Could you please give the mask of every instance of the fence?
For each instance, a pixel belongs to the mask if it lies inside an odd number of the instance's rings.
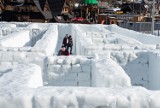
[[[118,26],[132,30],[145,33],[151,34],[151,22],[130,22],[124,21],[126,22],[122,22],[118,23]],[[155,25],[154,30],[156,31],[155,34],[156,35],[160,36],[160,22],[156,22]]]

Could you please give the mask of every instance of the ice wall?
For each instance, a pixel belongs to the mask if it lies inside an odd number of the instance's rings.
[[[39,41],[34,40],[35,46],[31,47],[0,47],[0,108],[109,108],[160,108],[159,97],[159,91],[150,91],[144,88],[140,84],[145,84],[155,89],[159,89],[159,84],[154,82],[158,82],[159,71],[159,53],[154,53],[151,51],[156,50],[156,45],[143,45],[143,41],[139,40],[135,38],[128,40],[130,38],[123,35],[119,35],[120,30],[116,33],[106,26],[98,25],[91,25],[53,24],[35,24],[31,25],[18,23],[17,27],[24,29],[24,27],[40,30],[47,28],[47,30]],[[74,41],[74,54],[78,54],[75,56],[65,57],[60,57],[54,56],[61,45],[62,40],[66,33],[72,34]],[[138,87],[130,86],[130,80],[124,71],[125,70],[136,83]],[[144,41],[144,43],[152,44],[154,39],[150,41],[152,42]],[[97,58],[93,58],[94,54],[99,56]],[[76,56],[81,54],[86,55],[87,56]],[[69,87],[56,87],[59,86],[64,86],[64,85]],[[49,86],[42,86],[43,83]],[[151,53],[148,55],[149,49]],[[148,72],[150,76],[146,76]],[[43,82],[41,81],[43,76]],[[80,86],[78,87],[72,87],[74,86]],[[93,86],[95,87],[88,87]]]
[[[56,57],[57,56],[53,57],[49,57],[48,60],[47,70],[48,80],[48,85],[46,86],[86,86],[90,87],[92,83],[92,79],[91,60],[85,57],[79,56],[62,56]]]
[[[160,68],[160,55],[159,51],[154,51],[156,52],[150,52],[149,55],[149,89],[154,90],[159,90],[160,88],[160,82],[159,84],[160,80],[160,70],[159,72]]]
[[[41,39],[37,41],[33,48],[32,49],[33,52],[41,52],[45,54],[46,56],[50,56],[54,54],[56,51],[57,42],[58,38],[58,30],[57,26],[51,25],[53,26],[50,26]]]
[[[48,86],[84,86],[93,87],[91,86],[98,87],[115,87],[120,86],[118,87],[125,86],[130,86],[131,84],[130,79],[121,67],[113,61],[111,59],[103,60],[90,59],[82,56],[71,56],[69,57],[61,56],[59,57],[49,57],[48,60],[47,71],[48,69]],[[117,67],[114,69],[115,65]]]
[[[36,88],[42,86],[43,86],[42,73],[40,66],[33,64],[20,64],[16,63],[18,64],[1,64],[0,67],[0,87],[2,87],[0,91],[2,92],[1,93],[3,92],[2,91],[6,91],[7,89],[7,87],[11,87],[12,89],[12,87],[18,85],[16,86],[20,86],[16,88],[25,88],[23,87]],[[7,94],[0,94],[3,95],[7,95]],[[11,89],[10,91],[12,91]]]
[[[118,56],[122,58],[118,60],[124,61],[121,63],[123,63],[122,66],[125,71],[129,76],[131,79],[131,81],[132,85],[136,86],[140,86],[144,87],[148,89],[149,87],[149,63],[150,65],[149,60],[149,56],[147,52],[143,51],[134,51],[130,52],[127,52],[129,53],[123,52],[127,55],[125,57],[121,56]],[[115,55],[119,55],[121,54],[117,54]],[[116,56],[115,57],[116,59]],[[126,65],[123,65],[124,64]]]
[[[113,88],[116,87],[131,86],[131,82],[129,77],[128,76],[125,72],[117,63],[110,59],[105,59],[101,60],[96,60],[92,62],[93,64],[92,69],[93,73],[92,71],[93,77],[92,79],[93,81],[92,85],[95,87],[109,87]],[[117,68],[114,68],[115,67]]]
[[[142,86],[148,88],[149,86],[148,69],[149,71],[149,62],[147,52],[147,50],[151,50],[156,49],[156,45],[145,45],[133,38],[127,37],[123,35],[121,35],[111,31],[109,31],[110,29],[107,29],[108,31],[102,32],[97,32],[97,30],[102,31],[107,28],[107,26],[103,27],[93,26],[89,28],[85,25],[83,28],[81,24],[80,27],[76,25],[73,25],[74,29],[78,32],[76,32],[78,38],[76,46],[77,46],[76,49],[78,49],[78,54],[84,55],[87,56],[91,56],[94,54],[99,54],[97,55],[101,58],[110,58],[123,67],[123,68],[129,76],[131,79],[132,86],[133,85],[138,86]]]
[[[151,35],[152,34],[145,34],[133,31],[134,30],[130,30],[119,27],[116,25],[109,25],[111,26],[107,26],[106,29],[112,31],[110,32],[115,32],[124,36],[128,37],[133,38],[145,44],[159,44],[160,42],[160,41],[159,37]]]
[[[41,71],[39,66],[32,64],[22,64],[18,65],[5,65],[6,67],[0,65],[0,88],[1,86],[0,93],[0,108],[69,108],[104,108],[156,108],[160,107],[159,101],[158,100],[159,92],[155,92],[144,89],[146,88],[138,87],[118,87],[118,88],[94,87],[52,87],[50,86],[46,87],[42,87]]]
[[[22,47],[27,44],[32,44],[27,42],[30,42],[30,38],[29,29],[28,31],[26,30],[23,31],[21,31],[13,33],[8,36],[5,37],[0,40],[0,45],[4,47]]]
[[[45,81],[45,76],[47,61],[46,57],[43,53],[35,52],[30,52],[30,50],[26,50],[28,51],[27,53],[25,49],[24,51],[23,49],[19,51],[0,51],[0,64],[11,64],[9,65],[20,63],[24,64],[28,64],[31,63],[36,64],[40,66],[42,70],[42,76],[44,79]]]

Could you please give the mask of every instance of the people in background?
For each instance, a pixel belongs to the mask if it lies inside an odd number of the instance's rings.
[[[62,45],[66,48],[67,48],[67,45],[69,41],[68,36],[68,35],[67,33],[65,37],[64,37]]]
[[[70,49],[70,54],[72,54],[72,48],[73,44],[72,37],[71,34],[68,38],[67,50],[69,51],[69,47]]]
[[[59,49],[58,55],[61,56],[69,56],[70,55],[67,49],[63,46],[62,47],[60,51]]]

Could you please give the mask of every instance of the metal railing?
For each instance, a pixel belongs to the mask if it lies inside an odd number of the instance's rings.
[[[122,22],[118,23],[118,26],[128,29],[136,31],[145,33],[150,34],[152,34],[151,28],[152,24],[151,22],[129,22],[125,21],[127,22]],[[154,31],[154,35],[160,36],[160,22],[155,22],[154,29],[155,33]]]

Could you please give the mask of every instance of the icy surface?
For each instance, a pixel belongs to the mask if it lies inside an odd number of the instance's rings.
[[[0,108],[160,108],[159,98],[160,92],[159,67],[160,55],[159,51],[160,47],[160,41],[159,37],[144,34],[121,28],[115,25],[99,25],[65,24],[37,23],[22,23],[14,22],[10,23],[2,22],[0,24]],[[73,55],[69,56],[57,56],[58,50],[60,49],[63,39],[66,34],[72,35],[73,39]],[[158,90],[156,91],[150,91],[152,90]]]

